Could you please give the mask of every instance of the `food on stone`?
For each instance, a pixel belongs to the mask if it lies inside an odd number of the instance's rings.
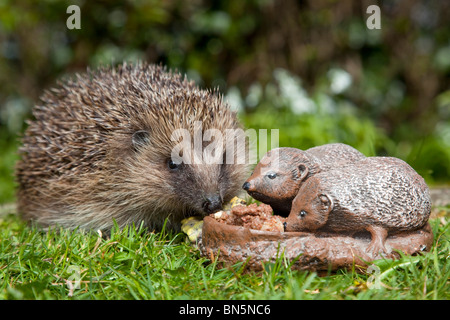
[[[284,226],[285,218],[273,214],[273,210],[269,205],[253,203],[247,206],[245,205],[239,205],[232,207],[230,211],[220,211],[209,216],[214,218],[219,222],[238,226],[242,226],[251,229],[266,231],[284,232]]]

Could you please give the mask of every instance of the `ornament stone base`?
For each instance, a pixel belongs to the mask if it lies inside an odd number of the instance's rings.
[[[239,262],[246,262],[246,269],[257,271],[262,270],[264,262],[273,262],[281,255],[292,263],[292,268],[299,270],[326,271],[334,271],[340,269],[354,269],[361,272],[374,260],[385,258],[396,259],[400,257],[399,251],[407,255],[416,255],[429,250],[433,242],[433,234],[429,222],[421,229],[389,235],[385,243],[386,253],[374,255],[366,251],[371,240],[370,233],[345,234],[294,232],[270,232],[250,229],[218,222],[213,217],[205,217],[203,227],[201,240],[198,245],[201,253],[212,260],[217,260],[225,266],[229,266]]]

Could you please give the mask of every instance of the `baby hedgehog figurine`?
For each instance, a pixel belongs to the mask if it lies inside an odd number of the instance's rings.
[[[371,233],[371,241],[366,251],[374,255],[386,252],[384,244],[389,232],[395,233],[403,231],[419,229],[425,225],[431,213],[431,201],[428,187],[423,178],[405,162],[397,158],[389,157],[369,157],[349,166],[317,174],[304,183],[293,202],[291,213],[286,221],[286,231],[305,231],[348,232],[353,233],[365,230]]]
[[[275,214],[287,217],[291,210],[292,202],[304,182],[312,176],[320,172],[338,168],[362,159],[366,158],[363,154],[354,148],[348,145],[340,143],[334,143],[311,148],[305,151],[300,149],[283,147],[270,150],[261,160],[255,168],[252,174],[243,185],[243,189],[247,191],[249,195],[256,199],[271,206]]]

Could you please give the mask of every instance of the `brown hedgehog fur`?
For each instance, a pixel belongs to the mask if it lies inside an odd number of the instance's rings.
[[[241,128],[236,116],[216,92],[199,89],[194,83],[162,67],[144,63],[124,64],[115,68],[102,68],[79,75],[74,79],[61,82],[58,87],[44,93],[41,99],[43,103],[33,109],[34,120],[30,122],[23,138],[23,145],[20,149],[21,159],[16,166],[16,176],[18,184],[18,209],[25,219],[35,221],[43,227],[55,225],[71,228],[110,230],[115,219],[120,228],[130,223],[143,224],[151,229],[160,230],[167,219],[167,227],[179,230],[180,221],[187,216],[195,214],[207,214],[235,196],[247,174],[247,164],[181,164],[174,169],[169,166],[172,149],[178,142],[171,139],[175,129],[187,129],[194,137],[194,121],[201,121],[203,131],[214,128],[222,131]],[[135,132],[144,132],[144,138],[134,142]]]

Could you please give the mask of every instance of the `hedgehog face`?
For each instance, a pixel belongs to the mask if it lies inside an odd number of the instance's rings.
[[[236,174],[240,171],[238,165],[230,164],[205,164],[207,163],[195,164],[177,163],[171,159],[167,163],[167,168],[170,176],[168,182],[174,195],[178,198],[180,202],[185,204],[188,209],[200,214],[205,215],[213,213],[222,210],[223,203],[230,201],[236,194],[238,187],[233,181],[240,181]]]
[[[180,202],[185,204],[188,210],[205,215],[221,210],[225,199],[230,200],[235,190],[226,188],[228,185],[225,170],[221,165],[209,164],[211,165],[201,164],[196,165],[180,164],[175,164],[172,160],[168,160],[168,169],[170,173],[170,178],[168,181],[174,194],[178,198]]]
[[[208,144],[204,144],[198,155],[192,143],[182,148],[181,156],[174,156],[174,152],[165,154],[159,147],[160,153],[154,154],[155,148],[151,146],[151,133],[144,130],[138,130],[132,136],[132,144],[139,162],[146,162],[146,172],[152,175],[149,179],[153,184],[152,189],[158,190],[161,199],[170,200],[172,208],[179,206],[181,211],[186,215],[195,213],[205,215],[220,211],[224,202],[228,202],[237,192],[246,166],[237,164],[225,164],[226,155],[221,148],[218,157],[222,163],[215,163],[214,159],[207,159],[205,151]]]
[[[333,203],[330,197],[326,194],[320,192],[317,183],[314,183],[314,178],[312,178],[300,189],[299,193],[295,198],[293,202],[291,211],[286,221],[286,231],[314,231],[325,225],[328,219],[329,214],[333,207]]]
[[[298,155],[294,156],[293,152],[299,153],[303,153],[303,151],[290,148],[279,148],[269,151],[256,166],[254,171],[244,184],[243,189],[247,191],[252,197],[258,200],[269,204],[287,200],[292,200],[295,196],[300,188],[301,182],[305,180],[309,172],[305,159],[306,157]]]

